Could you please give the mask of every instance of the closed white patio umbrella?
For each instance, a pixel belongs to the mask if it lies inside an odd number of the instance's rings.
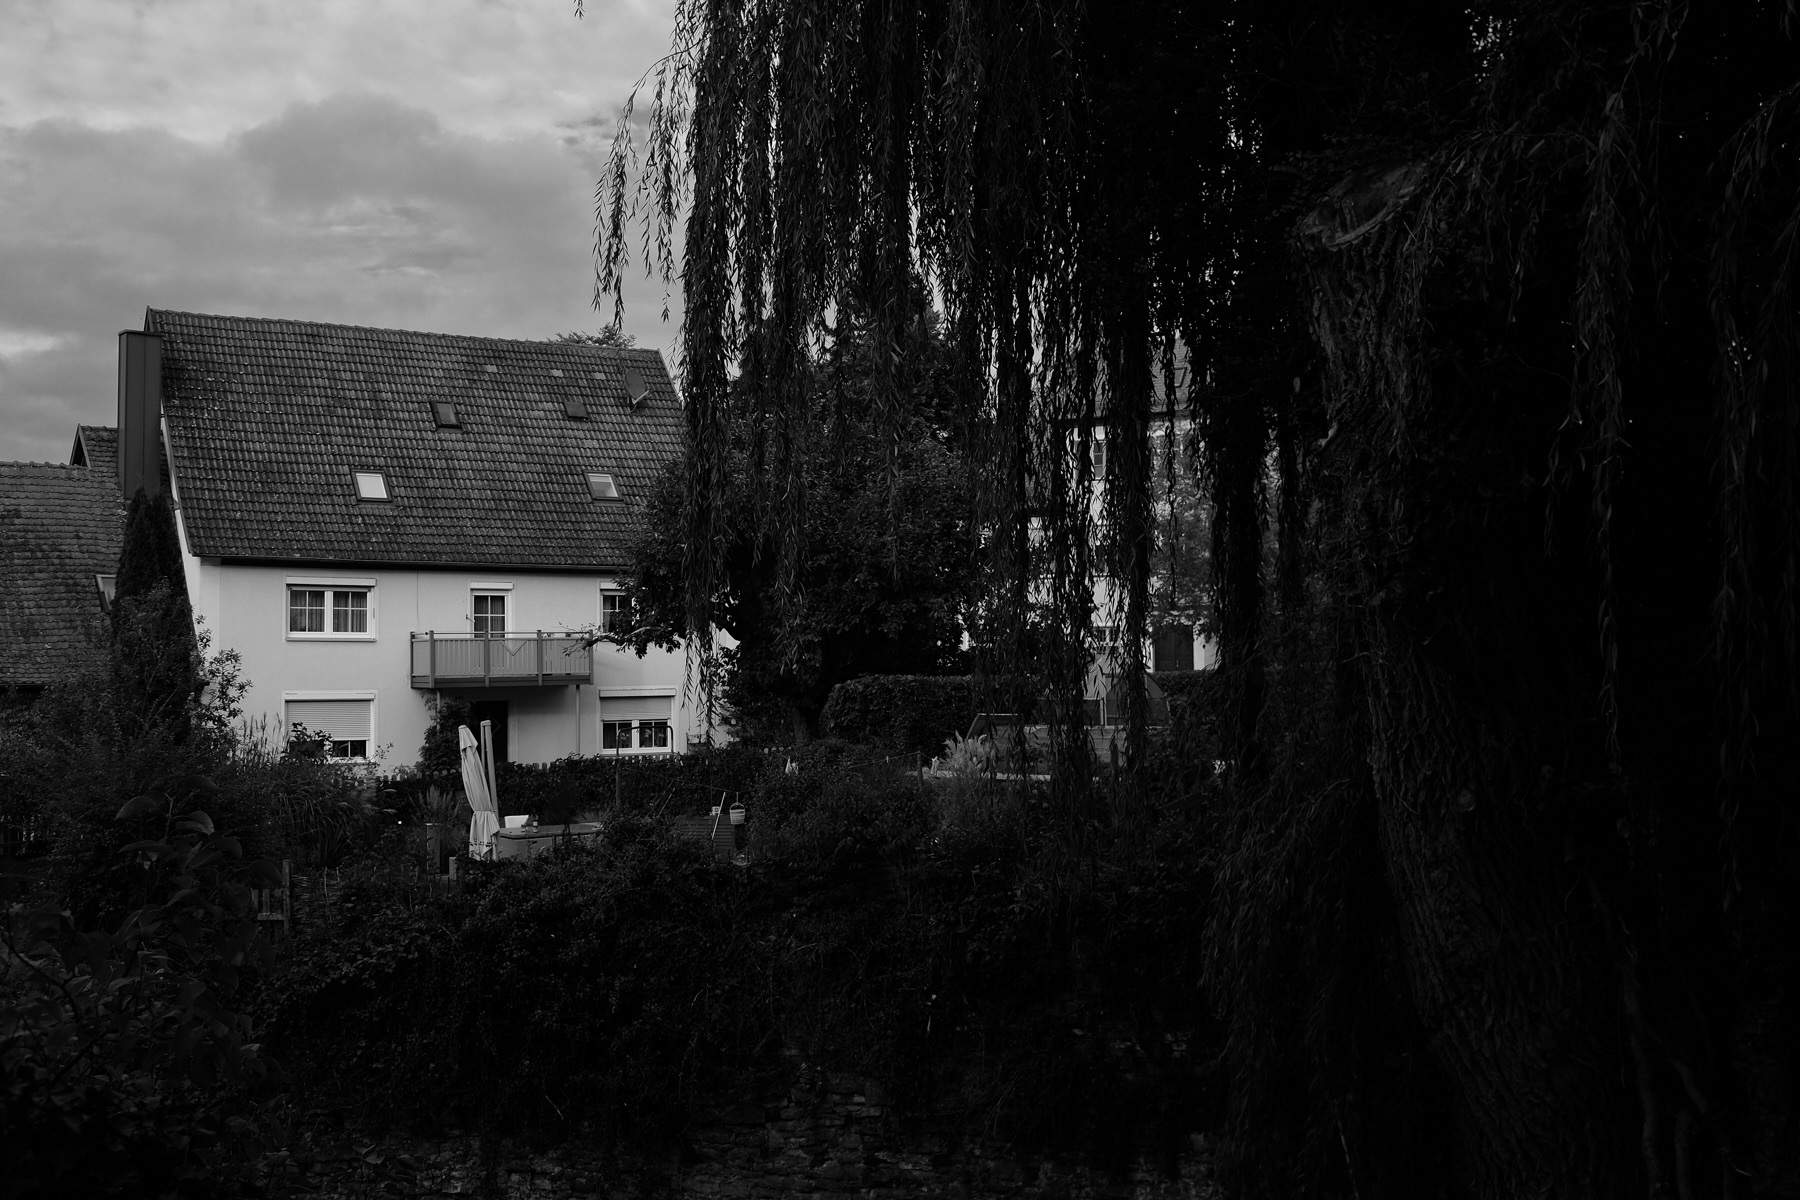
[[[489,785],[479,743],[468,727],[459,725],[460,770],[472,812],[469,834],[469,853],[472,858],[486,858],[490,856],[493,836],[498,827],[497,806]]]

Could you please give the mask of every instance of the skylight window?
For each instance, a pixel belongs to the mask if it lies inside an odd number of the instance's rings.
[[[436,426],[442,428],[455,428],[460,426],[455,404],[447,401],[431,402],[431,408]]]
[[[585,400],[577,395],[565,396],[565,414],[572,419],[586,420],[588,416]]]
[[[384,473],[377,471],[359,471],[354,473],[357,494],[359,499],[365,501],[387,501],[391,499]]]
[[[609,474],[589,472],[586,477],[591,498],[615,500],[621,498],[613,476]]]

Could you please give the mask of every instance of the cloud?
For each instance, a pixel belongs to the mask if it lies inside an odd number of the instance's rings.
[[[578,22],[568,0],[125,0],[7,0],[5,37],[0,39],[0,124],[17,127],[53,117],[71,117],[103,130],[149,125],[208,142],[271,119],[293,102],[315,102],[349,91],[374,91],[432,113],[451,128],[497,138],[541,131],[620,104],[632,81],[668,47],[674,0],[594,0]]]
[[[583,147],[566,145],[556,127],[491,137],[448,128],[437,114],[384,95],[358,91],[298,103],[221,141],[193,139],[155,128],[109,129],[62,118],[0,132],[0,362],[0,460],[64,458],[76,423],[113,421],[117,330],[140,327],[145,306],[533,338],[602,323],[592,309],[592,188],[598,165]],[[662,285],[636,278],[628,292],[628,328],[667,356],[675,326],[661,326]]]

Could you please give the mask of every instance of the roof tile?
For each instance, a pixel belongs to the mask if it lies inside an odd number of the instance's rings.
[[[198,555],[319,561],[415,562],[604,569],[621,565],[654,474],[680,454],[683,425],[679,400],[658,352],[149,310],[145,330],[163,335],[163,408],[187,532]],[[386,472],[392,503],[358,502],[351,473],[375,468]],[[624,502],[592,500],[585,485],[588,471],[606,471],[619,480]],[[629,404],[623,378],[626,365],[642,370],[651,390],[641,405]],[[437,427],[429,405],[434,399],[455,401],[460,427]],[[588,420],[568,418],[565,403],[571,395],[586,405]]]
[[[46,684],[68,676],[100,642],[101,610],[96,576],[115,572],[123,535],[123,507],[114,477],[83,467],[30,463],[0,463],[0,686]]]

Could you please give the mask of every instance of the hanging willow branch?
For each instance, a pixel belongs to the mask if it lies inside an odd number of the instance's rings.
[[[997,668],[1042,673],[1065,700],[1077,701],[1088,656],[1094,577],[1102,568],[1118,582],[1133,757],[1141,756],[1146,712],[1140,680],[1153,538],[1149,439],[1154,353],[1198,324],[1180,297],[1197,293],[1201,273],[1225,266],[1201,244],[1193,212],[1166,201],[1171,188],[1199,196],[1197,170],[1217,165],[1204,155],[1170,179],[1165,145],[1139,125],[1167,95],[1134,96],[1121,81],[1142,74],[1149,48],[1196,41],[1192,18],[1144,5],[1125,20],[1073,0],[919,6],[871,0],[681,0],[672,52],[639,85],[653,88],[649,125],[640,132],[628,103],[597,196],[598,296],[620,306],[633,226],[642,224],[645,265],[673,279],[672,243],[685,216],[685,311],[680,357],[689,433],[685,562],[692,628],[703,642],[720,576],[723,430],[746,421],[759,448],[757,487],[788,589],[801,559],[800,480],[792,452],[792,420],[806,409],[807,363],[839,313],[865,314],[875,346],[874,417],[891,430],[903,403],[895,367],[915,279],[926,281],[962,364],[964,417],[981,467],[976,511],[999,587],[991,626],[1007,631]],[[1101,425],[1114,452],[1108,477],[1089,479],[1088,446]],[[1079,753],[1079,713],[1053,704],[1067,755]],[[1217,80],[1187,80],[1171,60],[1166,84],[1194,90]],[[747,401],[734,402],[729,382],[741,372]]]

